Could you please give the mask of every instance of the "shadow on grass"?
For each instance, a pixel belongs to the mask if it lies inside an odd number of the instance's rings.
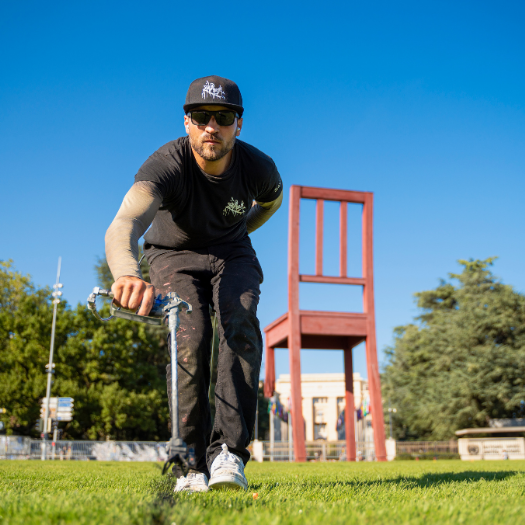
[[[277,485],[281,488],[286,485],[299,485],[303,486],[312,484],[321,489],[332,488],[346,486],[357,488],[366,486],[371,487],[392,484],[400,484],[407,485],[414,488],[426,488],[461,482],[470,482],[474,483],[482,481],[502,481],[521,473],[517,471],[464,471],[459,473],[455,472],[435,473],[431,473],[420,476],[399,476],[392,478],[381,478],[373,480],[358,480],[360,479],[327,481],[314,479],[298,480],[284,480]],[[250,487],[255,490],[272,489],[272,484],[276,487],[275,483],[250,483]]]
[[[497,481],[503,481],[514,476],[523,474],[523,472],[515,471],[465,471],[463,472],[427,473],[421,476],[400,476],[370,480],[355,479],[347,480],[335,479],[330,481],[313,477],[305,479],[283,479],[276,483],[250,483],[248,492],[254,492],[263,491],[267,493],[285,488],[295,487],[299,492],[316,487],[319,490],[335,490],[350,486],[354,491],[365,490],[372,488],[402,485],[409,489],[427,489],[437,486],[458,483],[468,483],[472,484],[484,481],[492,482]],[[175,506],[189,502],[185,494],[177,494],[173,492],[176,481],[176,476],[161,476],[159,471],[159,476],[150,481],[149,490],[153,496],[153,500],[147,504],[147,515],[142,523],[144,525],[170,525]],[[245,504],[250,505],[249,499]],[[285,497],[291,497],[290,493]],[[222,502],[218,502],[219,507]]]
[[[159,466],[159,475],[149,483],[149,491],[153,496],[153,500],[147,503],[140,523],[143,525],[166,525],[172,523],[170,517],[173,507],[177,504],[177,499],[173,491],[175,486],[176,478],[169,475],[163,477],[160,473],[163,467]]]
[[[463,471],[464,472],[433,473],[429,473],[419,477],[407,478],[418,486],[423,487],[433,486],[461,482],[496,481],[502,481],[519,474],[519,471]],[[397,478],[402,480],[404,478]]]
[[[176,503],[176,499],[174,491],[174,487],[176,482],[176,477],[168,474],[169,475],[160,476],[151,482],[151,492],[155,495],[154,500],[154,505],[168,505],[172,508]]]
[[[497,471],[493,472],[489,471],[470,470],[466,470],[462,472],[451,472],[431,473],[416,477],[400,477],[385,481],[388,483],[408,483],[421,488],[438,486],[453,483],[457,483],[468,482],[477,483],[481,481],[503,481],[520,473],[516,471]]]

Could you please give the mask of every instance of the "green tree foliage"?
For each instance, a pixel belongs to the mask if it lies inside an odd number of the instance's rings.
[[[109,436],[113,439],[156,440],[169,438],[168,425],[168,402],[166,392],[165,374],[166,358],[160,350],[157,337],[153,339],[147,329],[147,325],[116,319],[102,324],[80,303],[71,315],[70,337],[57,353],[56,366],[57,378],[55,391],[75,398],[75,418],[67,427],[68,434],[74,438],[102,439]],[[106,305],[105,314],[110,314]]]
[[[444,440],[453,438],[456,430],[463,428],[486,427],[490,418],[525,417],[525,296],[498,281],[490,270],[494,258],[483,260],[459,260],[464,270],[459,274],[450,274],[450,278],[458,284],[443,281],[436,289],[415,294],[418,307],[423,310],[416,323],[395,328],[395,344],[386,350],[390,360],[382,375],[383,394],[386,408],[390,404],[398,409],[394,419],[395,437],[399,439],[429,439]]]
[[[9,433],[14,432],[21,434],[28,434],[39,416],[38,398],[44,395],[46,386],[45,365],[45,354],[49,355],[50,331],[52,316],[50,289],[35,289],[28,276],[24,276],[14,270],[11,261],[0,261],[0,406],[7,411],[0,415]],[[64,330],[64,304],[61,304],[57,322],[56,345],[65,343]]]
[[[64,300],[59,306],[57,320],[54,361],[56,365],[52,396],[75,397],[74,420],[65,425],[65,438],[153,440],[169,438],[168,425],[168,405],[165,380],[166,355],[161,349],[159,334],[153,338],[146,325],[115,319],[106,323],[99,322],[82,303],[72,310]],[[12,262],[0,262],[0,406],[8,411],[0,416],[10,434],[35,435],[34,425],[39,416],[41,398],[45,396],[46,381],[45,366],[48,362],[52,314],[51,292],[48,288],[38,289],[32,284],[30,278],[13,270]],[[109,313],[106,305],[105,314]]]
[[[156,440],[169,438],[169,414],[166,387],[166,367],[169,357],[166,340],[167,329],[116,319],[104,323],[97,320],[83,303],[72,309],[63,300],[59,305],[55,341],[55,373],[51,396],[71,397],[75,399],[74,420],[68,424],[61,423],[65,438],[84,439]],[[51,292],[49,288],[37,289],[28,277],[13,270],[12,263],[0,261],[0,408],[7,409],[0,416],[9,433],[36,436],[35,424],[40,412],[40,400],[45,396],[46,386],[45,366],[48,362],[52,314]],[[95,268],[99,286],[110,289],[113,280],[105,258],[100,258]],[[259,398],[259,436],[267,434],[267,400],[263,399],[261,386]],[[217,371],[216,360],[212,367],[212,416],[214,413],[214,387]],[[145,279],[149,280],[149,267],[144,259],[141,268]],[[109,309],[98,300],[102,316],[109,316]]]

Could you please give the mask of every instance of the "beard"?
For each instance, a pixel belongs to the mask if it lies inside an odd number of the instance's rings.
[[[191,134],[189,138],[191,146],[198,155],[207,161],[218,161],[231,151],[234,146],[236,138],[235,135],[228,143],[212,135],[207,135],[201,136],[196,139],[192,139]],[[220,144],[215,144],[205,143],[206,140],[220,140]]]

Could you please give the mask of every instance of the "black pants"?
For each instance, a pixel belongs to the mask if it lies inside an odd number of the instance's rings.
[[[180,328],[177,334],[178,356],[179,421],[182,437],[189,447],[194,447],[196,455],[196,470],[209,476],[209,470],[223,443],[246,464],[250,457],[247,447],[251,440],[255,422],[258,384],[262,355],[262,338],[256,314],[263,274],[249,239],[193,251],[164,250],[146,245],[146,255],[150,264],[150,278],[158,293],[164,295],[170,291],[175,291],[194,308],[190,315],[180,313]],[[215,421],[212,429],[208,396],[212,332],[210,304],[217,314],[220,343],[215,394]],[[173,417],[171,403],[171,365],[167,366],[167,383],[171,417]]]

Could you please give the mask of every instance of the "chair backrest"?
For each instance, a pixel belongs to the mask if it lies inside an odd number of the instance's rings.
[[[298,310],[299,298],[299,282],[341,284],[363,286],[364,312],[371,311],[373,304],[373,193],[301,186],[293,185],[290,191],[289,246],[288,267],[289,289],[289,310]],[[340,247],[339,264],[340,270],[338,276],[328,276],[323,274],[323,243],[324,201],[335,201],[340,203],[340,228],[339,243]],[[299,274],[299,253],[300,203],[301,199],[316,199],[315,270],[315,275]],[[347,218],[348,203],[357,203],[363,205],[362,218],[362,277],[349,277],[347,269],[347,249],[348,245]]]

